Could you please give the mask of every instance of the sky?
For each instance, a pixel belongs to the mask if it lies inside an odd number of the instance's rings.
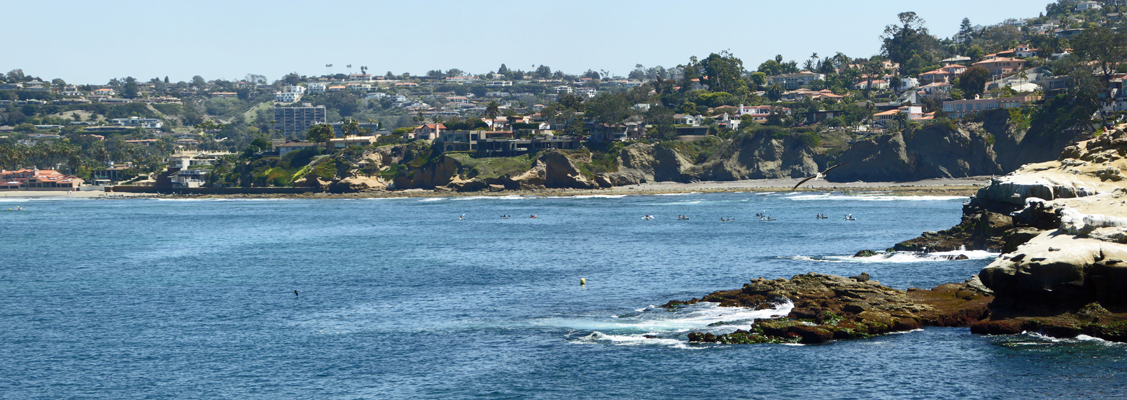
[[[196,75],[211,79],[238,80],[253,72],[273,81],[290,72],[312,76],[330,73],[359,73],[360,66],[367,66],[370,74],[424,74],[429,70],[457,68],[475,74],[493,72],[503,63],[510,69],[532,70],[541,64],[576,75],[591,69],[624,76],[637,65],[671,67],[726,50],[740,58],[749,70],[777,54],[801,62],[815,53],[823,57],[841,52],[851,57],[866,57],[880,53],[880,37],[886,25],[896,23],[899,12],[915,11],[934,35],[944,38],[954,34],[965,16],[975,25],[991,25],[1009,18],[1037,17],[1052,0],[957,0],[935,1],[883,0],[778,0],[516,1],[419,0],[401,1],[241,1],[237,0],[139,1],[40,0],[7,2],[0,31],[5,43],[0,53],[0,73],[16,69],[47,80],[58,78],[76,84],[104,84],[111,79],[130,76],[143,80],[167,76],[172,82],[189,81]]]

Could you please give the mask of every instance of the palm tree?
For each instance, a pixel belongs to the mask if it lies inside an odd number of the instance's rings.
[[[271,138],[273,139],[277,131],[276,128],[276,121],[272,119],[270,122],[272,126],[271,131]]]
[[[491,101],[486,107],[484,113],[490,120],[490,124],[492,127],[492,121],[496,119],[496,118],[500,113],[499,104],[495,101]]]
[[[353,119],[350,119],[342,124],[342,132],[343,136],[347,137],[351,132],[354,136],[359,134],[359,124],[357,120]]]

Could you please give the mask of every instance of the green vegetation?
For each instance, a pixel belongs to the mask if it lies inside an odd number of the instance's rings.
[[[537,154],[530,154],[522,156],[512,157],[502,157],[480,158],[474,157],[468,154],[456,153],[447,153],[448,156],[458,161],[466,172],[465,178],[493,179],[512,174],[518,174],[530,169],[537,158]]]

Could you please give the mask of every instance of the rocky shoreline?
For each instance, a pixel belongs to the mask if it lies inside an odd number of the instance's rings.
[[[742,330],[722,335],[707,333],[689,333],[689,341],[696,342],[733,344],[793,342],[807,344],[823,343],[832,340],[865,338],[875,335],[913,330],[926,326],[965,327],[986,317],[990,313],[987,306],[994,298],[975,278],[962,284],[946,284],[929,290],[919,289],[899,290],[880,285],[865,273],[851,278],[814,273],[810,273],[787,279],[768,280],[760,277],[738,290],[714,292],[702,298],[683,302],[673,301],[663,306],[669,308],[706,301],[729,307],[769,308],[789,300],[795,306],[786,317],[776,319],[755,321],[750,331]]]
[[[899,291],[870,282],[867,275],[845,278],[814,273],[770,281],[761,278],[739,290],[716,292],[689,302],[710,301],[725,306],[759,307],[788,300],[796,307],[783,319],[757,321],[752,330],[722,335],[692,333],[690,341],[717,343],[756,343],[790,341],[813,343],[915,329],[922,326],[969,326],[974,334],[1014,334],[1031,331],[1062,339],[1085,335],[1118,342],[1127,342],[1127,177],[1121,171],[1127,167],[1127,133],[1120,129],[1066,148],[1057,161],[1027,165],[1006,176],[995,178],[964,206],[962,223],[943,232],[926,232],[920,237],[897,244],[893,251],[946,251],[960,248],[1002,251],[1002,255],[965,283],[942,285],[934,289]],[[682,303],[672,302],[666,306],[674,307]]]

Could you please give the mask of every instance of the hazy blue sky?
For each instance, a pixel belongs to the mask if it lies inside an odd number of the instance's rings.
[[[132,76],[141,80],[167,76],[173,81],[190,80],[193,75],[237,80],[249,73],[263,74],[272,81],[291,71],[310,76],[327,73],[326,64],[334,64],[333,73],[347,72],[345,65],[368,66],[371,73],[424,73],[428,70],[458,68],[476,74],[495,70],[504,62],[509,68],[528,70],[539,64],[570,73],[604,69],[623,76],[637,65],[672,67],[690,58],[730,49],[750,70],[777,54],[800,61],[816,52],[821,56],[842,52],[854,58],[878,53],[884,25],[895,23],[899,12],[914,11],[926,20],[930,31],[943,38],[953,34],[965,16],[975,24],[990,25],[1008,18],[1037,16],[1051,0],[956,0],[936,1],[852,0],[732,1],[728,0],[568,1],[302,1],[282,0],[255,2],[206,0],[186,1],[129,1],[43,0],[7,2],[0,31],[5,43],[0,58],[0,73],[20,67],[28,74],[76,83],[104,83],[114,77]]]

